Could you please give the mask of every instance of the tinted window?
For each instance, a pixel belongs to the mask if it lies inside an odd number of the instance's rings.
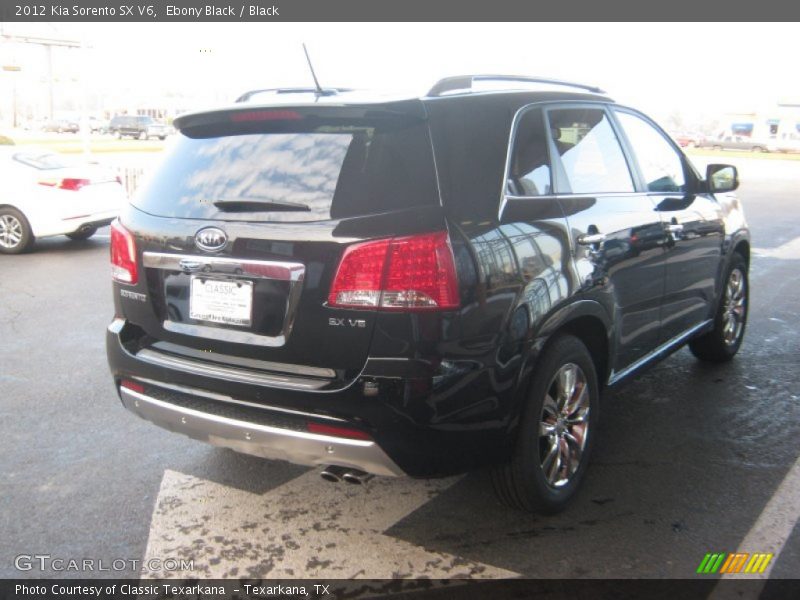
[[[630,192],[635,190],[625,158],[615,134],[603,109],[560,109],[547,111],[555,147],[560,157],[569,189],[560,189],[559,192],[588,193]]]
[[[541,111],[536,109],[527,111],[519,121],[515,134],[508,176],[508,193],[518,196],[534,196],[551,194],[551,175],[545,125]]]
[[[171,217],[277,221],[310,221],[342,218],[438,203],[438,194],[429,139],[424,122],[400,123],[377,122],[371,125],[361,119],[351,126],[341,119],[327,123],[316,117],[310,127],[304,120],[296,127],[283,121],[279,132],[247,133],[222,136],[217,130],[207,137],[189,137],[183,132],[152,179],[133,200],[133,204],[148,213]],[[268,209],[236,213],[220,210],[214,203],[281,203],[294,206],[294,210]]]
[[[648,191],[655,192],[676,192],[685,190],[685,176],[681,159],[677,152],[653,126],[637,116],[624,112],[617,112],[617,116],[624,131],[635,153],[638,164],[646,183]]]

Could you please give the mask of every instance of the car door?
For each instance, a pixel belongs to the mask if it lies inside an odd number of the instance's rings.
[[[614,324],[612,370],[618,374],[656,347],[659,334],[660,307],[664,289],[665,268],[664,257],[664,231],[653,199],[637,190],[633,171],[623,150],[610,115],[603,104],[570,104],[550,106],[546,111],[553,168],[554,186],[571,231],[572,252],[575,258],[575,284],[605,304]]]
[[[684,335],[699,326],[713,314],[721,266],[724,229],[722,209],[711,194],[696,193],[698,177],[681,152],[660,129],[644,116],[631,110],[618,108],[614,111],[641,178],[641,182],[661,219],[666,235],[665,253],[666,265],[666,281],[660,317],[661,323],[660,342],[664,343]]]

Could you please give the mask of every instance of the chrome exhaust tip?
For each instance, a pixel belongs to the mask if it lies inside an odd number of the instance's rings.
[[[346,468],[337,466],[327,466],[320,474],[321,478],[325,480],[330,482],[337,483],[343,480],[343,476],[346,474],[347,470]]]
[[[342,478],[347,483],[354,485],[364,485],[375,476],[363,471],[351,469],[343,473]]]

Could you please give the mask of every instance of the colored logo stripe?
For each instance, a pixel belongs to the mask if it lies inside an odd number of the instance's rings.
[[[774,556],[772,553],[755,553],[751,555],[750,553],[707,553],[704,557],[696,571],[699,574],[715,574],[718,572],[722,574],[731,574],[742,573],[756,574],[764,572]]]
[[[710,574],[716,573],[726,556],[726,553],[707,553],[697,570],[697,573]]]

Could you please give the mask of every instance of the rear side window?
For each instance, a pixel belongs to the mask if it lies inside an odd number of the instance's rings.
[[[603,109],[595,108],[570,108],[547,111],[555,149],[559,156],[568,189],[560,189],[559,192],[580,194],[597,193],[633,192],[634,188],[632,178],[625,158],[617,138]]]
[[[617,111],[617,117],[631,145],[649,192],[683,192],[686,188],[686,180],[682,161],[679,155],[669,142],[653,126],[637,116],[626,112]]]
[[[514,138],[514,143],[512,151],[507,182],[507,190],[509,194],[517,196],[536,196],[552,194],[551,172],[545,124],[541,110],[537,109],[532,109],[523,114],[518,123]]]
[[[371,124],[369,120],[323,119],[315,117],[312,122],[283,123],[275,129],[226,135],[225,127],[210,127],[206,133],[183,132],[151,181],[133,200],[133,204],[144,211],[158,216],[208,219],[298,222],[338,219],[439,203],[438,192],[430,143],[425,121],[380,119]],[[262,210],[235,213],[219,209],[220,202],[225,206],[247,203],[271,208]]]

